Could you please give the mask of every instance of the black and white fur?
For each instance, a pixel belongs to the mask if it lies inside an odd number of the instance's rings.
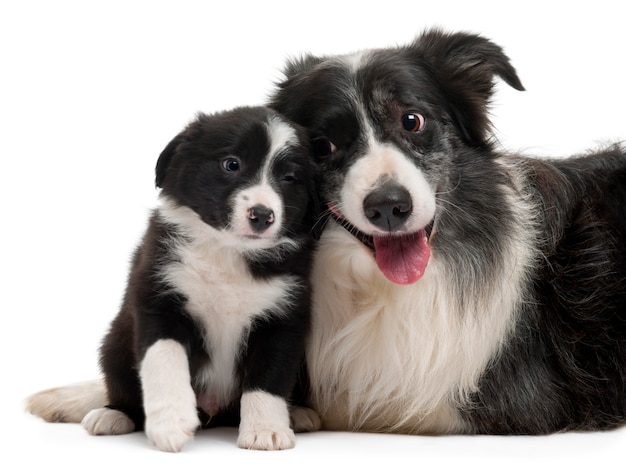
[[[307,348],[310,389],[309,404],[320,413],[326,429],[432,434],[451,433],[540,434],[572,429],[585,430],[609,429],[626,422],[626,154],[619,146],[575,158],[559,160],[535,159],[498,151],[492,140],[487,110],[496,76],[520,91],[524,87],[501,48],[481,36],[430,30],[408,45],[327,57],[306,56],[290,63],[270,105],[311,132],[323,171],[322,196],[330,217],[315,258],[312,278],[314,287],[312,336]]]
[[[426,32],[410,45],[330,57],[307,56],[288,65],[286,76],[272,100],[272,106],[311,131],[324,174],[321,191],[329,218],[314,260],[312,279],[314,285],[312,331],[306,352],[309,374],[309,404],[320,412],[326,429],[438,434],[449,433],[539,434],[571,429],[610,429],[626,421],[626,156],[619,146],[584,156],[561,160],[535,159],[498,151],[492,140],[487,110],[496,75],[518,90],[524,88],[501,48],[482,37],[464,33],[450,34],[435,30]],[[50,420],[73,420],[105,400],[101,382],[59,388],[31,396],[27,409]],[[393,267],[404,258],[393,249],[396,242],[399,249],[409,249],[417,263]],[[385,255],[377,260],[376,245]]]
[[[238,443],[239,447],[271,450],[294,447],[295,439],[290,424],[289,403],[303,359],[305,339],[310,326],[310,288],[308,280],[312,245],[311,229],[317,213],[316,174],[304,132],[267,108],[241,108],[213,115],[200,115],[169,143],[158,159],[155,182],[161,190],[159,207],[153,212],[145,235],[134,257],[123,305],[101,347],[101,363],[106,385],[106,395],[98,383],[42,392],[29,398],[29,410],[51,421],[81,421],[90,434],[123,434],[144,428],[149,440],[160,450],[178,452],[204,422],[223,423],[240,418]],[[298,430],[315,429],[320,421],[311,410],[295,409]]]

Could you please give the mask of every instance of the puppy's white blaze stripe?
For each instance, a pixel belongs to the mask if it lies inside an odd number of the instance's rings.
[[[271,144],[269,154],[271,156],[275,154],[279,150],[289,145],[296,144],[298,140],[295,129],[290,125],[278,117],[273,117],[267,122],[268,134],[271,140]]]
[[[257,244],[263,246],[263,240],[274,241],[276,234],[280,233],[284,220],[284,202],[273,186],[277,183],[272,178],[272,169],[276,158],[280,151],[291,145],[296,144],[298,140],[295,129],[277,117],[270,119],[267,124],[267,134],[270,141],[270,148],[266,156],[258,178],[257,183],[238,192],[233,197],[234,204],[233,215],[230,229],[237,235],[252,235],[259,236]],[[271,209],[274,214],[274,223],[260,234],[254,231],[250,226],[248,214],[250,208],[256,205],[262,205]]]
[[[234,215],[231,226],[233,232],[243,235],[256,235],[260,237],[260,241],[265,240],[273,240],[277,233],[281,231],[284,220],[284,202],[273,186],[277,183],[272,178],[272,168],[278,154],[285,148],[298,142],[295,129],[277,117],[269,119],[267,126],[267,134],[270,141],[270,148],[260,171],[258,183],[242,190],[234,195]],[[261,234],[253,231],[249,223],[248,212],[251,207],[259,204],[270,208],[274,213],[274,223]]]
[[[270,140],[270,148],[262,170],[262,183],[267,183],[271,181],[271,169],[278,153],[285,148],[298,142],[297,136],[294,128],[289,125],[280,119],[276,117],[269,120],[267,126],[268,132],[268,136]]]
[[[435,213],[436,203],[434,194],[423,174],[405,155],[391,146],[377,142],[371,136],[367,154],[356,162],[349,170],[345,180],[341,195],[342,204],[340,208],[353,225],[363,232],[372,233],[378,229],[366,219],[363,209],[363,202],[366,197],[376,186],[382,177],[389,177],[408,190],[412,200],[413,208],[412,216],[408,220],[405,230],[409,232],[420,230],[431,221]]]
[[[276,450],[290,448],[295,445],[295,436],[290,426],[290,419],[288,406],[284,398],[262,391],[244,392],[241,399],[241,419],[238,442],[239,447],[269,450]]]

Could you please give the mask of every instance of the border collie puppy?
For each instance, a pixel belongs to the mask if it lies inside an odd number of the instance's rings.
[[[349,55],[324,57],[306,56],[290,63],[270,105],[311,132],[323,172],[322,197],[329,219],[314,261],[312,280],[314,287],[312,335],[307,347],[311,407],[320,413],[326,429],[435,434],[444,433],[542,434],[565,430],[611,429],[626,422],[626,155],[620,146],[569,159],[537,159],[498,151],[493,143],[487,111],[496,76],[517,90],[524,88],[501,47],[478,35],[430,30],[406,46],[364,51]]]
[[[160,205],[151,216],[145,236],[135,254],[123,304],[101,346],[101,366],[105,377],[106,393],[99,382],[39,392],[28,399],[30,411],[50,421],[81,421],[90,434],[121,434],[143,429],[158,450],[178,452],[200,425],[215,417],[218,423],[240,413],[238,445],[244,448],[283,449],[295,446],[294,432],[290,427],[289,402],[303,358],[305,340],[310,324],[310,288],[308,279],[313,241],[310,232],[317,214],[316,174],[304,132],[267,108],[241,108],[213,115],[201,114],[167,145],[156,163],[156,185],[161,188]],[[296,409],[297,430],[312,430],[319,426],[319,418],[311,410]]]

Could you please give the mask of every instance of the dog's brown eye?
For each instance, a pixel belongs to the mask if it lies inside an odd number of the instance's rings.
[[[406,113],[402,118],[402,125],[405,130],[411,132],[418,132],[422,130],[425,124],[425,118],[421,114],[417,113]]]
[[[313,140],[313,148],[315,155],[323,157],[331,155],[337,151],[337,147],[328,139],[324,137],[320,137]]]
[[[231,158],[224,159],[221,164],[222,164],[222,168],[228,172],[237,172],[240,170],[241,166],[239,160],[231,157]]]

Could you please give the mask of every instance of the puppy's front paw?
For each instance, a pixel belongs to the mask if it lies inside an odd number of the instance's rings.
[[[261,428],[241,429],[240,427],[237,445],[242,448],[260,450],[283,450],[295,447],[295,434],[289,427],[277,429]]]
[[[159,450],[167,452],[179,452],[186,443],[193,438],[195,431],[200,424],[195,407],[192,413],[176,413],[176,410],[168,410],[160,413],[147,416],[145,426],[145,432],[148,438]]]
[[[295,444],[295,434],[289,426],[289,412],[285,399],[263,391],[250,391],[243,394],[241,400],[241,419],[237,444],[240,448],[263,450],[279,450],[293,448]]]
[[[200,425],[196,407],[196,396],[191,386],[188,360],[185,348],[177,341],[170,339],[162,339],[150,346],[146,352],[140,368],[140,376],[142,384],[145,416],[145,432],[150,441],[161,451],[172,452],[177,452],[181,450],[185,443],[192,439],[195,431]]]

